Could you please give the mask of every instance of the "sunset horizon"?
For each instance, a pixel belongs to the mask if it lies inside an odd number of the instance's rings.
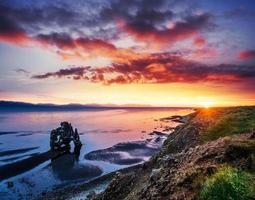
[[[0,200],[167,200],[248,200],[255,199],[255,0],[0,0]]]
[[[199,101],[193,104],[149,104],[129,103],[125,103],[121,104],[115,103],[89,103],[75,102],[77,103],[71,102],[60,103],[52,102],[43,102],[31,101],[33,102],[26,101],[22,101],[15,99],[16,100],[8,99],[0,99],[0,104],[3,103],[16,103],[38,105],[46,105],[61,106],[76,105],[92,107],[105,107],[112,108],[117,107],[115,108],[122,107],[127,107],[125,108],[131,107],[136,108],[134,107],[141,108],[148,108],[152,107],[159,108],[208,108],[227,107],[250,106],[254,106],[254,104],[231,104],[225,103],[227,104],[221,104],[217,103],[213,100]]]
[[[208,103],[213,106],[255,105],[255,99],[254,85],[255,81],[255,47],[253,41],[254,25],[254,5],[250,0],[242,1],[237,0],[232,3],[218,1],[214,3],[207,1],[200,2],[172,1],[138,1],[124,2],[107,0],[102,2],[92,1],[72,3],[68,1],[60,2],[43,1],[31,3],[27,1],[4,1],[0,1],[0,66],[1,70],[0,81],[0,99],[10,101],[20,101],[32,103],[44,103],[65,104],[69,103],[92,104],[143,104],[155,106],[202,106]]]

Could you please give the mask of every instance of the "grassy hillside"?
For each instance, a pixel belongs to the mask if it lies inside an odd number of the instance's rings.
[[[235,134],[251,132],[251,131],[255,130],[255,107],[235,107],[233,108],[225,108],[205,109],[201,110],[199,114],[199,118],[203,118],[209,122],[204,131],[202,132],[201,137],[202,142],[206,142],[218,139],[218,138],[226,136]]]

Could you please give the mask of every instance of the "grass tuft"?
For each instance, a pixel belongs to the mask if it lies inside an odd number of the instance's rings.
[[[225,166],[221,168],[215,174],[207,178],[207,179],[204,184],[203,183],[202,189],[199,194],[199,198],[197,199],[204,200],[250,200],[255,198],[255,176],[246,172],[233,168],[229,166]]]

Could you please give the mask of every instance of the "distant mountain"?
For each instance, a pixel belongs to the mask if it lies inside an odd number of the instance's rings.
[[[135,109],[139,108],[144,109],[148,109],[157,108],[159,107],[153,107],[149,105],[144,105],[130,104],[122,105],[108,104],[104,105],[98,104],[68,104],[64,105],[48,104],[36,104],[23,102],[7,101],[0,101],[0,111],[71,111],[80,110],[109,109],[118,109],[122,108]]]

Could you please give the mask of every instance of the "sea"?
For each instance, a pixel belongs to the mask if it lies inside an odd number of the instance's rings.
[[[7,165],[14,164],[33,156],[37,156],[50,149],[50,131],[60,126],[60,122],[67,121],[78,130],[82,144],[79,157],[72,158],[73,154],[68,157],[62,158],[56,161],[51,160],[47,160],[28,170],[16,175],[0,180],[0,200],[25,199],[32,199],[43,192],[65,187],[73,184],[77,184],[89,181],[97,177],[122,168],[142,163],[149,159],[153,154],[159,150],[167,136],[180,123],[161,119],[176,115],[186,115],[194,111],[190,108],[122,108],[120,109],[93,109],[77,111],[52,111],[6,112],[0,112],[0,168]],[[103,153],[108,150],[117,150],[112,152],[116,159],[104,157],[106,159],[96,159],[98,154],[94,153],[101,149]],[[94,157],[87,159],[86,155],[92,152]],[[155,147],[155,151],[149,151],[142,147],[147,147],[151,150]],[[165,133],[162,135],[156,134],[159,132]]]

